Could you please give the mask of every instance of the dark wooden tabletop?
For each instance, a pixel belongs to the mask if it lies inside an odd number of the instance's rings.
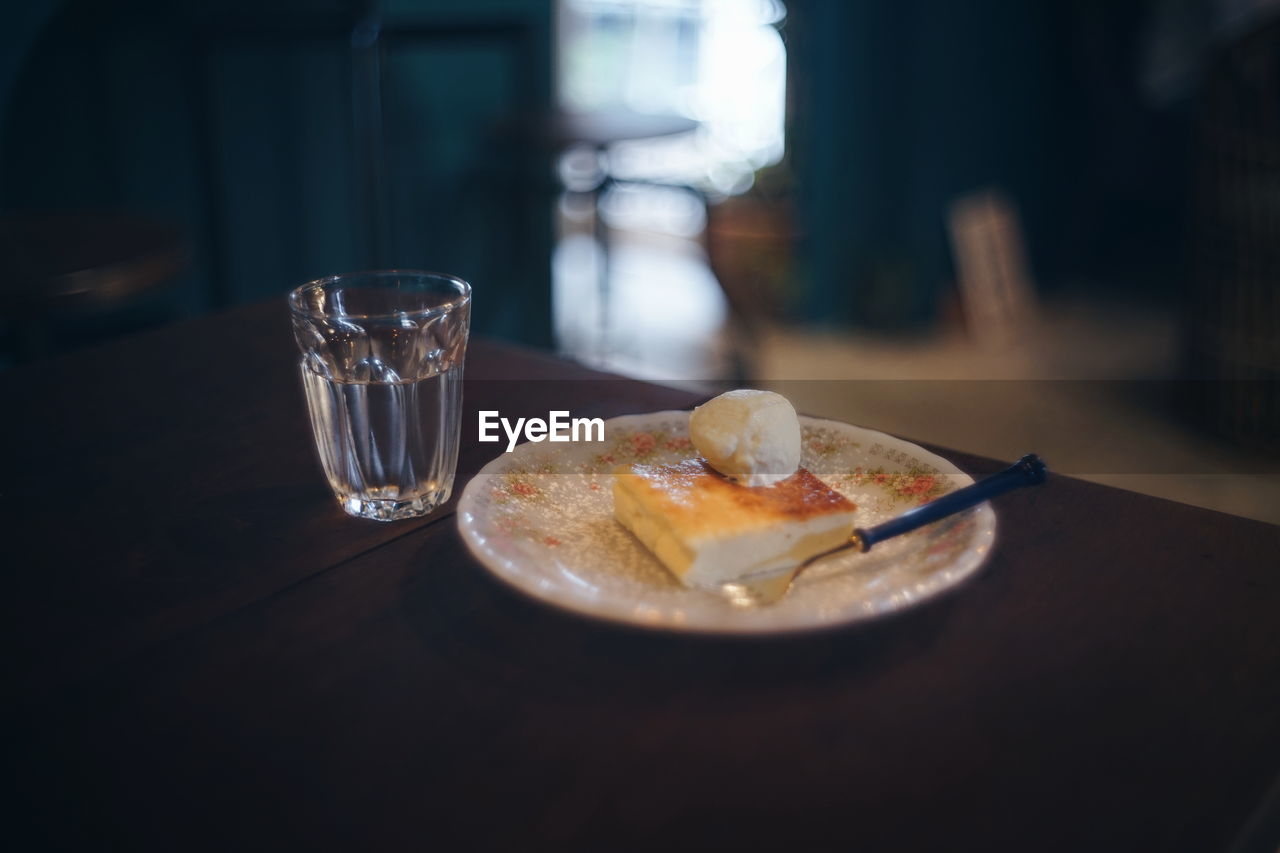
[[[346,518],[331,497],[313,456],[285,309],[276,303],[185,324],[0,376],[6,631],[4,718],[10,788],[5,828],[21,849],[811,850],[1177,850],[1274,849],[1276,822],[1264,804],[1280,763],[1280,528],[1061,477],[1001,505],[996,555],[976,579],[944,598],[870,625],[785,639],[749,640],[654,634],[581,619],[524,599],[487,575],[464,549],[450,504],[424,520],[386,525]],[[605,416],[698,403],[686,392],[605,377],[544,355],[477,340],[467,356],[466,425],[482,407],[514,417],[567,408],[577,416]],[[458,486],[501,449],[465,427]],[[1002,467],[995,461],[941,451],[976,476]]]

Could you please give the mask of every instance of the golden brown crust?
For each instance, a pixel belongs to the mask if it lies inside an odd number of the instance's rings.
[[[652,505],[685,535],[705,534],[716,530],[730,532],[767,526],[782,521],[797,521],[837,513],[852,513],[857,507],[804,468],[799,468],[794,475],[773,486],[749,487],[730,480],[712,469],[703,460],[695,458],[673,465],[641,465],[621,466],[615,472],[637,496]]]

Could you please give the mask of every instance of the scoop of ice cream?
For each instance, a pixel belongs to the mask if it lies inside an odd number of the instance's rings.
[[[748,486],[771,485],[794,474],[800,462],[801,448],[800,426],[795,410],[786,398],[773,392],[754,390],[734,390],[721,395],[694,409],[690,421],[690,438],[695,448],[715,470]]]

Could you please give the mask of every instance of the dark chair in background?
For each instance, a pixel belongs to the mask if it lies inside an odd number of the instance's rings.
[[[1186,307],[1184,327],[1192,414],[1205,425],[1242,445],[1280,452],[1280,96],[1280,19],[1273,20],[1222,47],[1211,63],[1201,106],[1199,193],[1194,225],[1194,261]]]
[[[22,363],[172,320],[178,315],[173,297],[188,260],[181,232],[174,225],[135,215],[101,212],[66,214],[8,214],[0,217],[0,349],[9,360]]]
[[[363,0],[268,0],[207,4],[200,0],[63,0],[44,4],[54,10],[15,47],[24,57],[0,67],[0,159],[0,215],[12,215],[0,245],[6,345],[25,360],[46,352],[66,334],[50,335],[47,319],[82,311],[93,316],[93,335],[129,325],[106,321],[106,315],[143,325],[158,317],[151,304],[170,303],[175,316],[190,316],[247,302],[282,298],[290,288],[322,275],[379,267],[424,268],[459,274],[475,285],[473,328],[476,333],[536,344],[550,343],[551,157],[501,132],[513,116],[549,114],[551,98],[551,9],[543,0],[512,0],[498,4],[406,0],[391,5]],[[59,221],[32,219],[26,211],[61,211]],[[69,211],[127,211],[130,215],[84,217]]]

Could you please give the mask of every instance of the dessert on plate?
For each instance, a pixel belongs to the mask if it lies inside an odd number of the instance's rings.
[[[695,409],[690,418],[690,439],[701,456],[672,465],[633,464],[615,469],[613,488],[615,518],[630,531],[683,583],[690,586],[712,586],[794,567],[814,555],[841,545],[852,535],[856,506],[800,465],[800,424],[792,406],[783,396],[767,391],[739,390],[728,392]]]

